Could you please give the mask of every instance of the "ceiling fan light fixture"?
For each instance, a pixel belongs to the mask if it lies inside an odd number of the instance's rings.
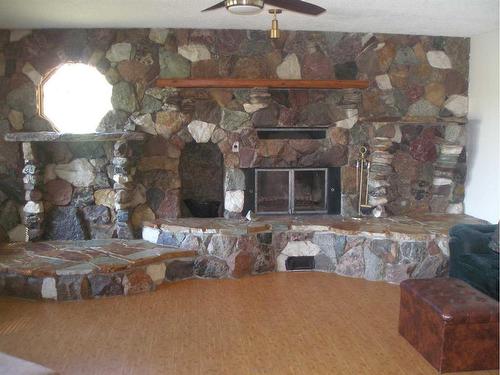
[[[270,9],[268,12],[274,16],[272,21],[272,25],[270,30],[269,31],[269,38],[272,39],[280,39],[281,35],[281,32],[279,28],[279,24],[277,18],[277,14],[281,14],[283,10],[279,9]]]
[[[264,0],[226,0],[225,7],[232,13],[240,15],[251,15],[259,13],[262,9],[264,5]]]
[[[269,31],[269,35],[270,39],[280,39],[281,35],[280,28],[279,30],[278,22],[277,20],[273,20],[272,23],[272,27]]]

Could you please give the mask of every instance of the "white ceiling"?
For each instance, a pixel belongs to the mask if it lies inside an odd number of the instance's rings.
[[[252,16],[241,16],[233,15],[222,9],[201,14],[201,10],[218,2],[218,0],[0,0],[0,29],[17,28],[39,28],[110,27],[130,28],[141,27],[194,28],[215,28],[268,29],[270,24],[270,15],[266,13]],[[327,12],[317,17],[307,16],[285,11],[280,17],[280,24],[282,29],[389,33],[454,36],[470,36],[498,29],[499,0],[310,0],[316,4],[326,8]]]

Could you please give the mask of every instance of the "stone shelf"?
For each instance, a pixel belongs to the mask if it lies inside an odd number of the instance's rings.
[[[161,87],[190,88],[243,88],[294,89],[366,89],[369,85],[369,81],[361,80],[291,80],[269,79],[239,79],[225,78],[223,79],[160,79],[156,81],[156,86]]]
[[[464,117],[362,117],[358,120],[362,123],[379,124],[399,124],[426,125],[430,125],[434,126],[439,125],[452,125],[459,124],[463,125],[467,123],[468,119]]]
[[[17,132],[15,133],[9,133],[5,135],[4,139],[9,142],[110,142],[122,140],[125,141],[141,141],[145,140],[147,135],[145,133],[135,132],[120,132],[102,133],[80,134],[49,132]]]

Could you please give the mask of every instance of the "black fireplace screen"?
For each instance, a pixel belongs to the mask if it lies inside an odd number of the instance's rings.
[[[320,213],[340,214],[340,168],[286,168],[280,169],[258,168],[247,172],[247,196],[244,201],[250,202],[251,207],[246,206],[258,214],[299,214]]]

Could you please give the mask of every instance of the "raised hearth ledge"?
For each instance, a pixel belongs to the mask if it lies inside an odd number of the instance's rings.
[[[336,216],[288,216],[259,218],[251,222],[233,219],[198,219],[194,218],[163,220],[144,225],[143,240],[104,240],[13,243],[0,245],[0,294],[33,299],[54,300],[80,299],[131,294],[153,291],[158,284],[196,277],[205,278],[232,278],[284,270],[287,257],[291,255],[309,255],[315,258],[315,271],[330,272],[345,276],[396,283],[409,278],[431,278],[445,275],[448,259],[448,229],[458,223],[484,223],[484,221],[463,215],[424,215],[411,217],[394,217],[382,219],[366,218],[358,220]]]
[[[7,133],[4,138],[7,142],[109,142],[122,140],[127,141],[141,141],[145,140],[147,135],[145,133],[135,132],[119,132],[101,133],[79,134],[68,133],[46,132],[17,132],[15,133]]]
[[[194,218],[164,219],[144,223],[144,228],[155,229],[167,232],[178,233],[205,234],[222,234],[232,236],[257,234],[267,232],[282,232],[286,231],[303,232],[320,232],[331,231],[341,235],[349,235],[353,236],[360,235],[397,240],[427,241],[437,236],[448,236],[449,229],[457,223],[474,224],[486,223],[485,221],[466,215],[438,214],[423,214],[408,216],[398,216],[383,218],[365,217],[358,219],[333,215],[261,216],[250,222],[245,219],[235,219],[213,218],[208,219]]]
[[[56,241],[0,244],[0,295],[32,299],[55,300],[73,300],[122,295],[128,295],[152,291],[156,286],[165,282],[165,274],[169,263],[179,259],[193,259],[198,254],[192,250],[157,245],[141,240],[113,240],[65,241]]]
[[[371,218],[367,217],[360,220],[338,216],[291,216],[259,217],[254,221],[218,219],[199,219],[195,218],[160,220],[144,225],[143,239],[159,245],[188,246],[199,253],[197,260],[204,267],[199,267],[197,276],[222,278],[227,277],[240,277],[244,275],[286,270],[285,264],[289,256],[314,256],[314,271],[335,273],[339,275],[375,281],[383,281],[396,284],[410,278],[430,278],[446,276],[449,255],[448,232],[451,227],[459,223],[476,224],[485,222],[466,215],[446,215],[427,214],[409,217]]]

